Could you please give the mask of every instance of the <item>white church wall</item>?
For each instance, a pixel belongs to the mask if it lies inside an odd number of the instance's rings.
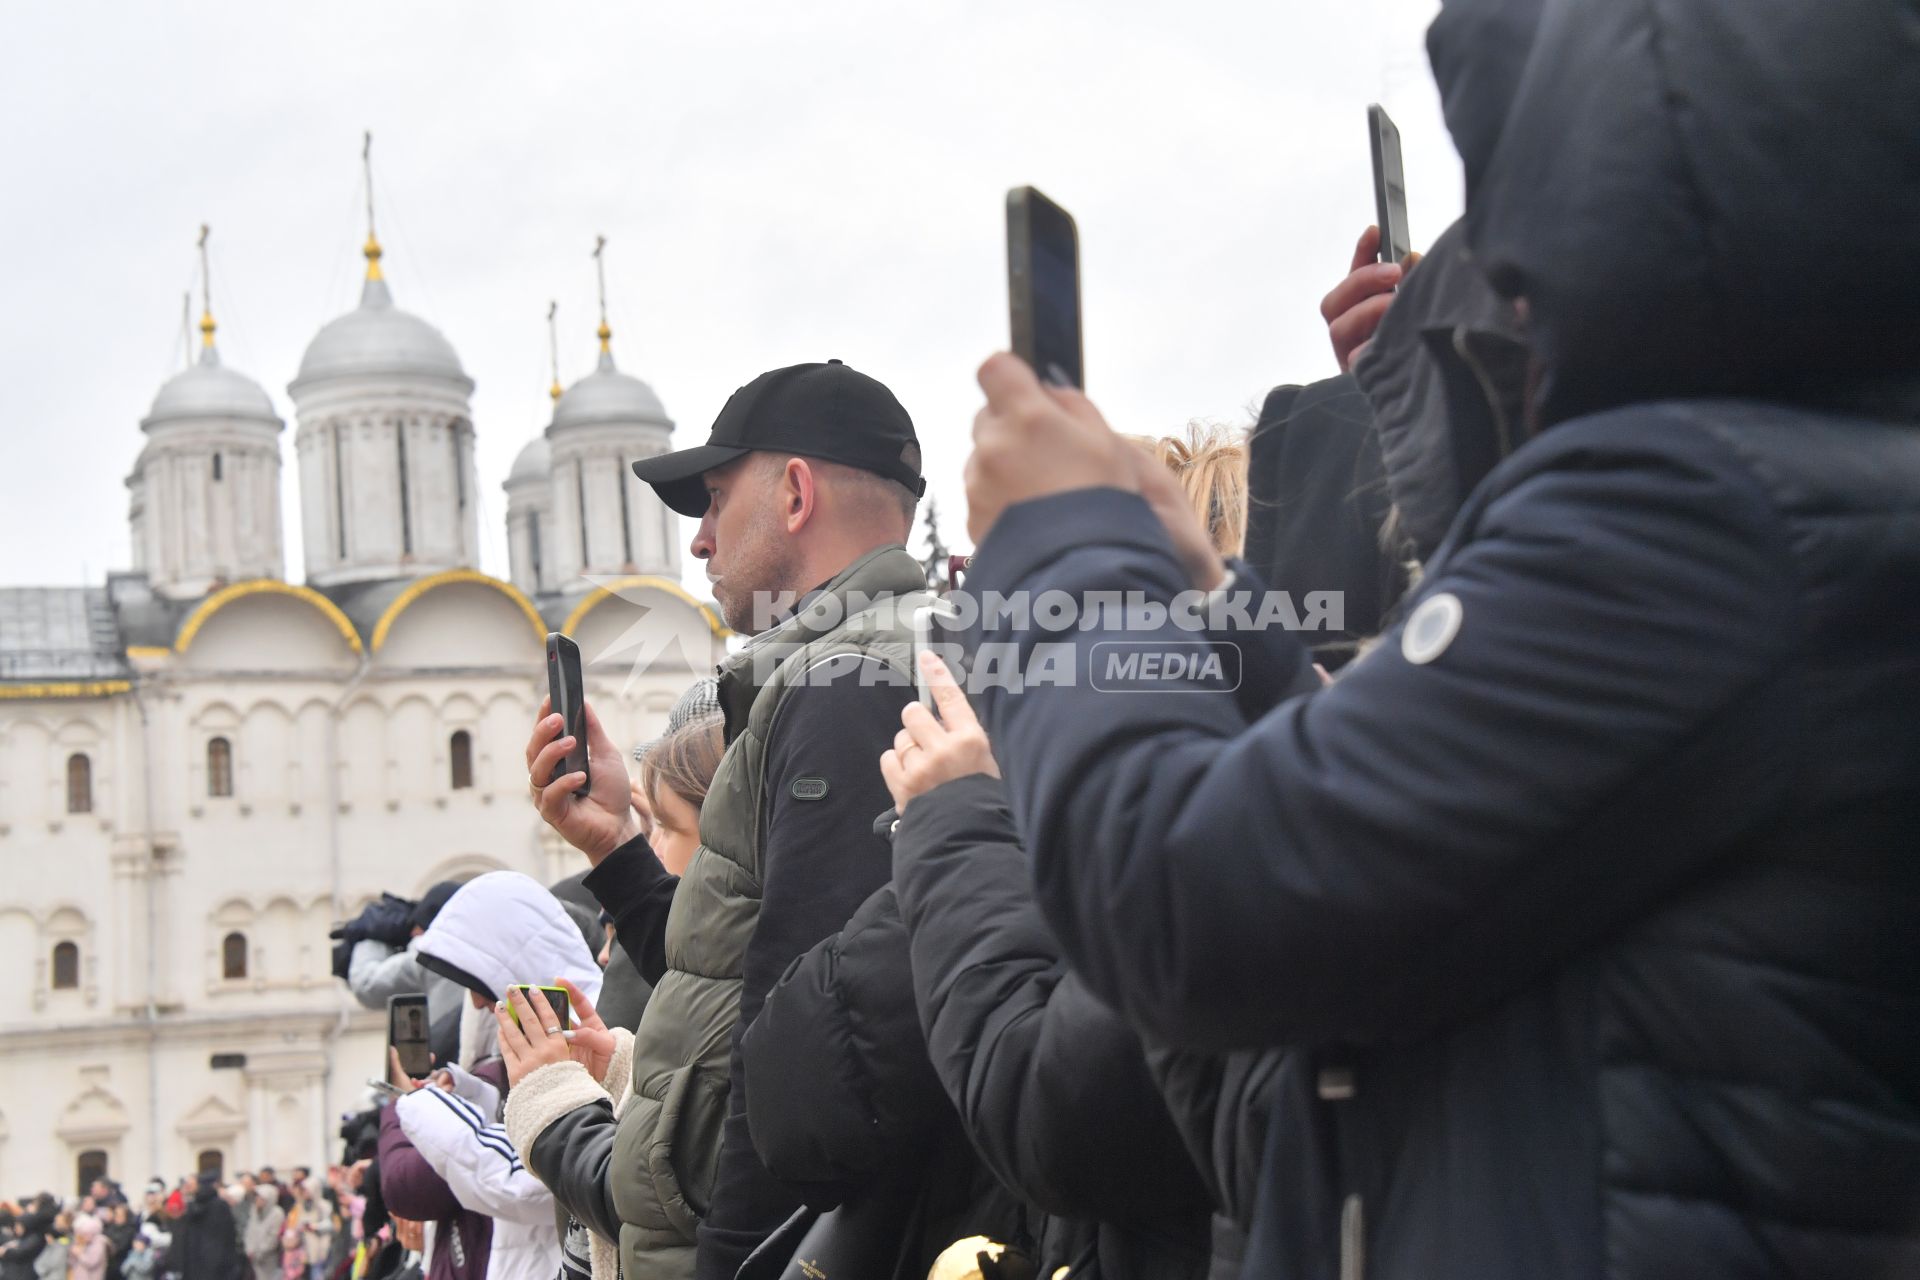
[[[212,1150],[229,1165],[320,1163],[333,1157],[340,1113],[364,1106],[366,1077],[381,1073],[382,1016],[359,1009],[329,972],[328,927],[386,890],[415,897],[435,882],[511,868],[548,882],[586,865],[547,831],[528,801],[523,745],[545,685],[538,634],[512,597],[481,583],[451,583],[424,593],[397,617],[379,653],[356,654],[322,609],[276,588],[238,596],[205,618],[184,653],[142,656],[139,694],[89,700],[0,700],[0,854],[10,870],[9,892],[0,903],[0,972],[25,975],[27,997],[0,1011],[0,1186],[67,1188],[82,1150],[106,1150],[114,1177],[179,1176]],[[643,611],[611,599],[581,617],[583,645],[627,634],[649,650],[678,639],[690,654],[635,670],[609,657],[589,671],[589,694],[622,748],[658,736],[671,703],[723,648],[696,608],[661,590]],[[92,812],[67,813],[66,759],[78,749],[91,759]],[[232,795],[210,796],[209,740],[228,741]],[[53,948],[68,940],[79,950],[75,987],[52,990]],[[471,786],[454,786],[451,735],[469,734]],[[245,936],[245,976],[226,975],[225,939]],[[212,1066],[216,1055],[242,1055],[245,1067]]]

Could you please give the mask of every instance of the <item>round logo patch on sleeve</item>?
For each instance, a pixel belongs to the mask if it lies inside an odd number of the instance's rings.
[[[1461,629],[1464,613],[1460,599],[1451,592],[1442,592],[1428,598],[1418,606],[1403,630],[1402,654],[1409,663],[1420,665],[1431,663],[1443,654]]]
[[[815,776],[807,776],[794,779],[790,787],[790,793],[796,800],[813,801],[824,799],[828,795],[829,785],[826,778]]]

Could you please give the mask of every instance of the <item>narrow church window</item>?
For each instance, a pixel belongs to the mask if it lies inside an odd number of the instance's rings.
[[[581,540],[581,563],[583,571],[591,567],[592,563],[589,551],[588,528],[588,517],[584,483],[584,463],[576,462],[576,483],[578,503],[578,517]]]
[[[629,507],[628,468],[625,463],[616,461],[616,483],[620,497],[620,510],[623,545],[623,563],[631,568],[634,561]]]
[[[208,795],[212,797],[231,797],[233,793],[233,777],[231,744],[226,737],[215,737],[209,740],[207,747],[207,775]]]
[[[222,977],[227,980],[242,980],[247,978],[249,969],[248,950],[248,940],[244,934],[237,931],[227,934],[222,943]]]
[[[529,540],[533,580],[536,596],[544,591],[542,571],[541,528],[539,512],[532,512],[529,519]]]
[[[410,504],[410,488],[405,423],[397,423],[398,461],[398,480],[403,554],[411,556],[413,550]]]
[[[344,437],[346,428],[344,424],[337,424],[333,433],[334,449],[334,492],[338,558],[344,561],[347,556],[347,532],[344,493],[345,450]]]
[[[77,944],[71,941],[62,941],[55,946],[52,953],[52,972],[51,985],[54,990],[75,990],[79,985],[80,952]]]
[[[93,1183],[107,1179],[109,1172],[108,1157],[106,1151],[94,1149],[81,1152],[77,1157],[76,1168],[78,1194],[83,1196],[90,1194]]]
[[[93,806],[90,757],[83,753],[73,753],[67,760],[67,810],[69,814],[84,814],[92,812]]]
[[[471,734],[464,729],[453,732],[449,745],[451,788],[455,790],[470,789],[473,785]]]
[[[222,455],[218,451],[212,455],[212,479],[216,482],[223,480],[223,470]]]
[[[223,1180],[224,1170],[224,1156],[222,1151],[212,1149],[199,1152],[195,1169],[199,1176],[211,1179],[216,1182]]]

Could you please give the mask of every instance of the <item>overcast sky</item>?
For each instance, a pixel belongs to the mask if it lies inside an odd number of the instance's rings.
[[[965,545],[960,470],[978,397],[975,366],[1007,341],[1002,200],[1010,185],[1036,184],[1074,212],[1081,230],[1088,390],[1118,429],[1159,434],[1196,418],[1243,422],[1268,386],[1334,372],[1317,301],[1340,276],[1373,209],[1364,106],[1383,101],[1403,132],[1414,242],[1424,246],[1461,208],[1460,176],[1422,52],[1433,0],[1202,3],[820,0],[808,4],[353,2],[139,4],[66,1],[6,6],[0,18],[0,162],[6,283],[0,315],[1,584],[82,583],[129,564],[124,480],[142,443],[138,425],[161,381],[181,365],[180,294],[194,282],[197,226],[211,223],[219,342],[226,362],[265,385],[282,415],[287,577],[302,579],[288,382],[317,328],[356,303],[361,273],[360,131],[371,127],[384,263],[398,303],[441,328],[474,378],[484,570],[506,575],[502,481],[514,455],[548,420],[546,302],[559,300],[561,378],[581,377],[594,359],[593,237],[606,234],[615,358],[655,387],[677,424],[676,445],[698,443],[730,391],[769,367],[836,356],[890,384],[916,420],[949,543]]]

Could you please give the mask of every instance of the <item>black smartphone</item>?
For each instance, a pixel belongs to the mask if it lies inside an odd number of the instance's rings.
[[[531,1007],[532,1001],[529,993],[535,990],[540,991],[554,1015],[560,1031],[571,1029],[571,1007],[569,995],[565,988],[554,986],[537,986],[530,984],[513,984],[510,989],[520,991]],[[520,1025],[519,1013],[510,999],[507,1003],[508,1011],[516,1026]]]
[[[1019,187],[1007,194],[1007,238],[1012,349],[1044,380],[1085,390],[1077,229],[1071,214],[1033,187]]]
[[[564,634],[554,632],[547,635],[546,658],[551,710],[564,718],[563,734],[574,738],[575,746],[555,769],[554,779],[577,771],[587,775],[574,794],[583,795],[590,789],[591,781],[585,717],[585,705],[580,654],[577,645]]]
[[[1401,263],[1412,250],[1408,226],[1405,183],[1399,131],[1380,104],[1368,106],[1368,115],[1377,222],[1380,230],[1379,260],[1391,263]]]
[[[430,1024],[426,997],[423,993],[391,996],[388,1003],[389,1025],[388,1044],[398,1056],[401,1068],[412,1079],[423,1079],[431,1072],[433,1064],[430,1046]]]

